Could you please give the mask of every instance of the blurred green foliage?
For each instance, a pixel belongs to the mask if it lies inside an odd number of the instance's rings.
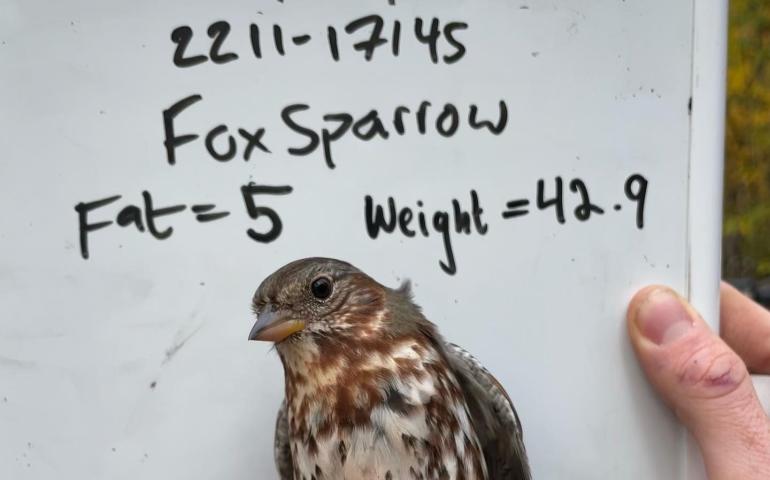
[[[731,0],[730,5],[730,25],[729,30],[725,170],[723,271],[726,277],[746,276],[757,277],[770,275],[770,0]]]

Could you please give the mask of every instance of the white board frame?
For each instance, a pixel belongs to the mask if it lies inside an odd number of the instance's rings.
[[[719,331],[719,297],[721,272],[722,196],[713,194],[723,189],[727,56],[729,5],[728,0],[695,0],[694,5],[690,164],[688,246],[689,253],[688,298],[705,320],[715,331]],[[691,480],[703,480],[707,478],[700,453],[694,440],[689,436],[684,478]],[[770,404],[770,376],[751,376],[766,407]]]

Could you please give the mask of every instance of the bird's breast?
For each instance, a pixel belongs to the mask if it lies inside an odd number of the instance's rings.
[[[483,456],[476,434],[470,421],[465,400],[455,378],[436,352],[419,345],[404,343],[383,354],[330,370],[329,364],[317,371],[287,372],[287,400],[291,449],[296,471],[307,478],[360,479],[457,479],[480,480],[486,478]]]

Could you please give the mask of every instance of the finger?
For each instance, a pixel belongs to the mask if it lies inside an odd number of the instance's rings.
[[[741,293],[736,289],[723,281],[721,286],[720,327],[721,335],[725,340],[745,362],[750,371],[758,373],[770,374],[770,312]]]
[[[628,331],[639,361],[648,379],[693,435],[701,448],[710,480],[770,478],[770,424],[759,403],[746,368],[739,356],[729,348],[723,340],[713,333],[692,308],[672,290],[664,287],[648,287],[636,294],[628,309]]]

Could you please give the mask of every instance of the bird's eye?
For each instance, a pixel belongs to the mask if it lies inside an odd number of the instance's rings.
[[[310,286],[311,292],[316,299],[322,300],[326,299],[331,295],[332,291],[332,283],[330,279],[326,277],[319,277],[312,281]]]

